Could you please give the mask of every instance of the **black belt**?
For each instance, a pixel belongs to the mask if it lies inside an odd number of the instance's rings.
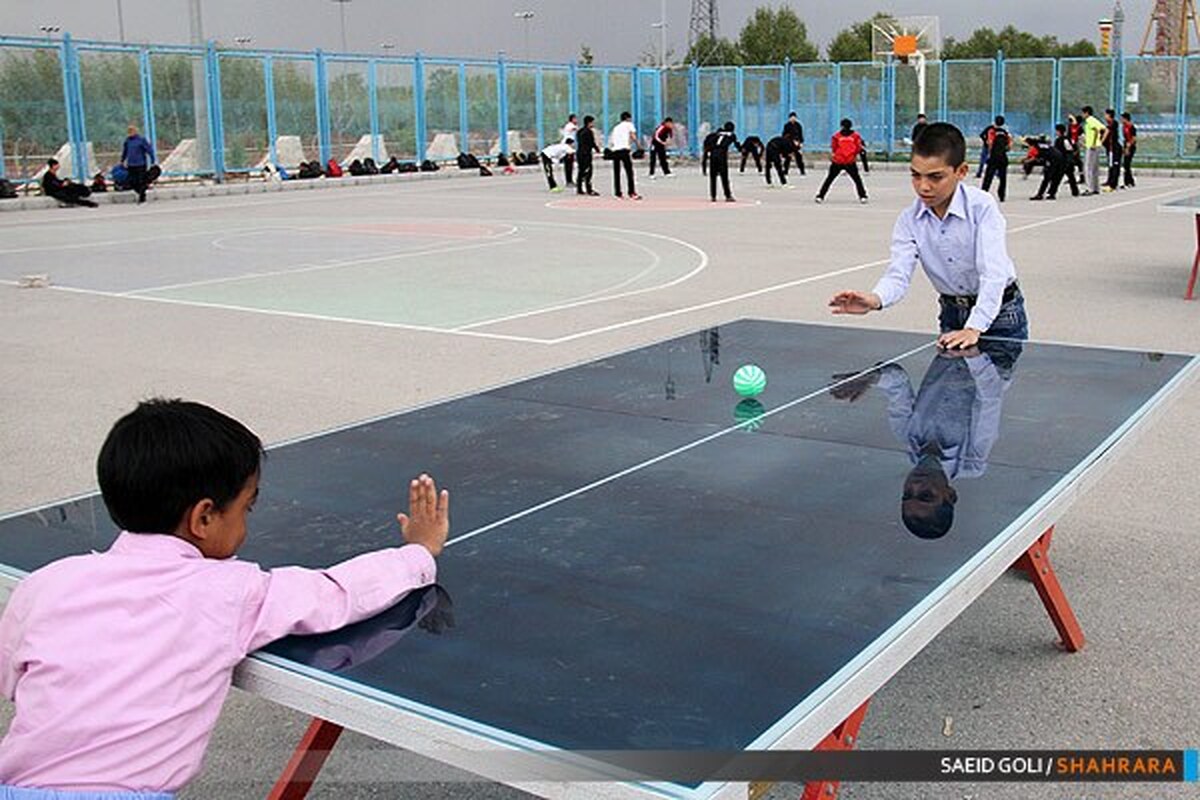
[[[958,296],[954,295],[940,294],[940,302],[943,304],[964,307],[973,307],[977,301],[977,295],[964,295]],[[1008,285],[1005,289],[1002,298],[1002,303],[1008,303],[1018,297],[1020,292],[1018,284],[1015,282]]]

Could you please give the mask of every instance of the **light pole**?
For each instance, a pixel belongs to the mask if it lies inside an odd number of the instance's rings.
[[[346,34],[346,28],[345,7],[352,0],[331,0],[339,6],[340,18],[341,40],[341,49],[342,53],[348,52]]]
[[[119,34],[120,43],[125,43],[125,32],[123,18],[122,0],[116,0],[116,5]]]
[[[666,14],[666,0],[661,0],[660,17],[659,21],[651,24],[651,28],[655,28],[659,30],[660,38],[659,57],[659,66],[660,70],[665,68],[666,40],[666,31],[667,27]]]
[[[253,38],[249,36],[239,36],[234,38],[234,42],[238,45],[243,47],[253,42]]]
[[[389,42],[383,42],[378,46],[386,53],[388,53],[396,47],[395,43]]]
[[[527,62],[529,59],[529,27],[530,23],[535,16],[534,12],[530,10],[514,11],[514,17],[523,21],[524,25],[524,57]]]
[[[52,40],[53,34],[57,33],[61,30],[61,26],[57,25],[42,25],[38,27],[46,36],[48,42]]]

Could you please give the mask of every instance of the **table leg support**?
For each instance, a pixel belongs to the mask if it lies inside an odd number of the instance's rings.
[[[1085,642],[1084,635],[1058,580],[1048,557],[1048,551],[1054,529],[1051,525],[1017,561],[1014,566],[1028,574],[1036,589],[1061,638],[1064,648],[1071,653],[1081,649]]]
[[[313,718],[309,727],[295,750],[291,759],[269,794],[267,800],[302,800],[310,789],[343,729],[340,725],[318,718]]]
[[[814,750],[821,751],[844,751],[854,749],[857,743],[859,731],[866,714],[870,700],[868,699],[820,742]],[[836,800],[840,783],[836,781],[816,781],[807,783],[800,800]]]
[[[1187,288],[1185,299],[1190,300],[1194,300],[1194,291],[1197,280],[1197,273],[1200,268],[1200,214],[1195,214],[1196,223],[1197,247],[1192,269]]]

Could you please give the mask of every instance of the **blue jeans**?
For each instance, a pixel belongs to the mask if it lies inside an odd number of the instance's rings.
[[[1029,335],[1029,326],[1022,293],[1017,289],[1012,299],[1002,305],[988,330],[984,332],[984,336],[1025,340]],[[973,307],[944,302],[940,302],[939,324],[942,333],[964,329]]]
[[[0,800],[173,800],[174,794],[164,792],[74,791],[20,787],[0,785]]]

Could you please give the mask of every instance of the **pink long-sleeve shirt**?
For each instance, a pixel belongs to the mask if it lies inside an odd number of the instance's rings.
[[[321,571],[292,567],[265,571],[251,562],[206,559],[194,546],[172,535],[122,533],[108,551],[63,559],[29,575],[15,589],[0,621],[0,690],[16,703],[16,715],[0,747],[0,784],[81,791],[176,791],[197,773],[237,664],[250,652],[286,635],[331,631],[384,610],[413,589],[432,584],[437,571],[432,557],[422,545],[410,545],[369,553]]]

